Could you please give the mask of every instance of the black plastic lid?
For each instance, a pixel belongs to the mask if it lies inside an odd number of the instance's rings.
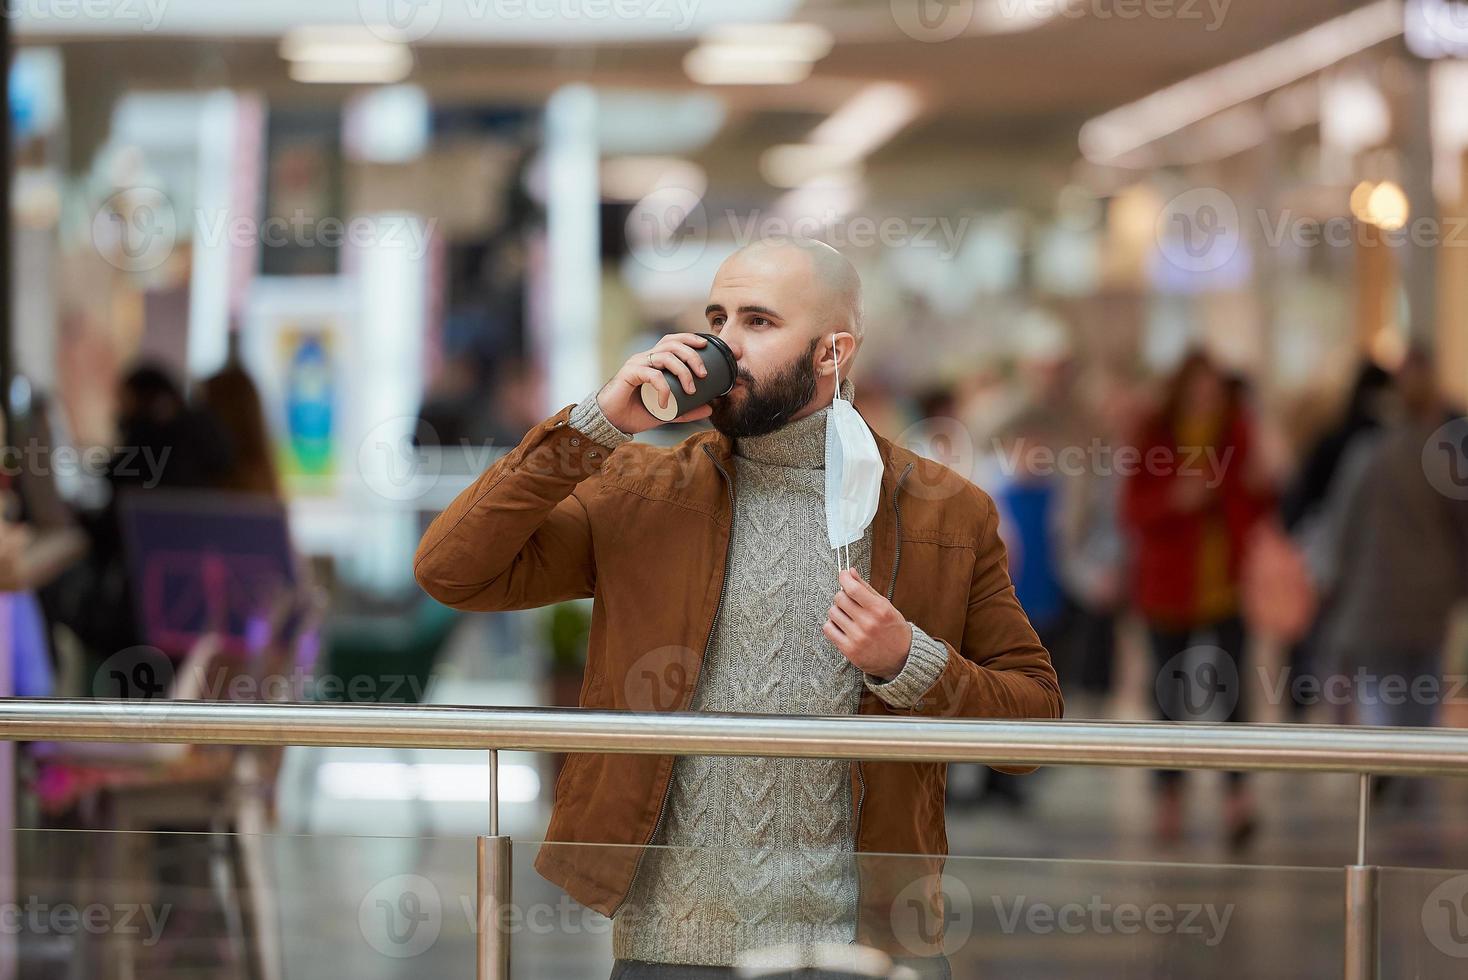
[[[707,338],[715,349],[719,350],[729,364],[730,384],[720,396],[727,394],[738,380],[737,367],[737,360],[732,351],[724,341],[715,334],[702,332],[699,335]]]

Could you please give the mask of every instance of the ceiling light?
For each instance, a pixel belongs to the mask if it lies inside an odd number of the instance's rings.
[[[761,157],[759,166],[763,178],[773,186],[789,188],[798,186],[816,178],[850,169],[853,167],[844,148],[828,145],[802,144],[783,144],[768,148]]]
[[[862,178],[861,161],[907,126],[918,114],[923,103],[912,88],[896,83],[869,84],[844,103],[812,131],[805,144],[773,147],[761,160],[761,170],[774,185],[794,188],[777,202],[776,209],[785,214],[808,215],[818,211],[845,214],[857,207],[867,191]]]
[[[1374,182],[1363,180],[1356,185],[1349,196],[1349,207],[1352,214],[1360,220],[1367,220],[1368,204],[1372,193],[1376,186]]]
[[[877,83],[865,87],[813,130],[808,139],[809,143],[841,148],[848,160],[856,160],[864,157],[889,140],[910,123],[921,110],[921,100],[911,87],[896,83]]]
[[[365,28],[326,26],[309,26],[293,29],[282,39],[279,50],[281,57],[291,62],[290,75],[295,81],[334,83],[391,83],[400,81],[411,72],[413,63],[412,53],[406,45],[382,39]]]
[[[388,62],[357,64],[318,62],[292,62],[289,73],[292,80],[305,83],[350,84],[392,84],[403,80],[411,71],[411,57]]]
[[[1395,231],[1404,227],[1410,215],[1410,208],[1408,200],[1401,186],[1390,180],[1377,184],[1371,191],[1366,200],[1362,219],[1386,231]]]
[[[816,219],[820,221],[838,221],[854,211],[865,199],[867,188],[865,182],[859,179],[846,180],[842,177],[831,177],[811,181],[787,192],[775,201],[773,208],[775,213],[792,221],[796,219]],[[820,238],[824,232],[817,231],[811,237]]]
[[[833,42],[830,32],[819,25],[804,23],[772,23],[768,24],[728,24],[719,26],[704,35],[699,46],[688,53],[684,60],[685,73],[699,84],[720,85],[791,84],[808,78],[814,63],[830,52]]]
[[[1381,90],[1368,78],[1355,74],[1338,74],[1322,79],[1319,102],[1321,139],[1327,145],[1349,155],[1386,142],[1391,135],[1391,111]]]
[[[717,26],[703,35],[702,43],[707,46],[738,48],[764,52],[770,56],[813,63],[826,56],[833,47],[833,39],[830,31],[820,25],[809,23],[775,23],[771,24],[726,24]]]
[[[804,80],[811,74],[812,62],[786,58],[777,54],[739,46],[703,45],[687,53],[683,63],[684,71],[692,81],[705,85],[760,85],[793,84]]]
[[[1182,81],[1092,119],[1081,128],[1079,139],[1082,153],[1093,162],[1110,163],[1161,138],[1246,101],[1272,92],[1402,33],[1402,18],[1399,0],[1379,0],[1325,22],[1298,35]]]

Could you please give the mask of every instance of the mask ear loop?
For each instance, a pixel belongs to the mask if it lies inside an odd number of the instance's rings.
[[[835,369],[835,389],[833,393],[833,402],[840,398],[841,381],[839,371],[839,357],[835,343],[835,335],[833,332],[832,337],[833,361]]]
[[[840,387],[839,362],[839,355],[836,348],[835,339],[836,334],[832,333],[833,362],[835,369],[836,386],[833,395],[833,403],[839,399]],[[838,572],[850,568],[850,545],[837,546]]]

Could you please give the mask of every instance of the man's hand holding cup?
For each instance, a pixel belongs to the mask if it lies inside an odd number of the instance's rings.
[[[652,349],[632,355],[618,372],[598,393],[598,404],[609,422],[621,431],[632,434],[650,429],[666,422],[680,423],[708,418],[712,413],[711,401],[729,391],[736,377],[735,360],[727,345],[710,334],[677,333],[664,336]],[[693,403],[686,411],[676,414],[680,396],[684,404]],[[682,390],[675,394],[673,383]]]

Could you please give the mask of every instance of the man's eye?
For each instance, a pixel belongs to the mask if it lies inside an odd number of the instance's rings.
[[[751,317],[751,323],[755,325],[761,325],[759,326],[769,325],[770,321],[764,317],[758,316]]]

